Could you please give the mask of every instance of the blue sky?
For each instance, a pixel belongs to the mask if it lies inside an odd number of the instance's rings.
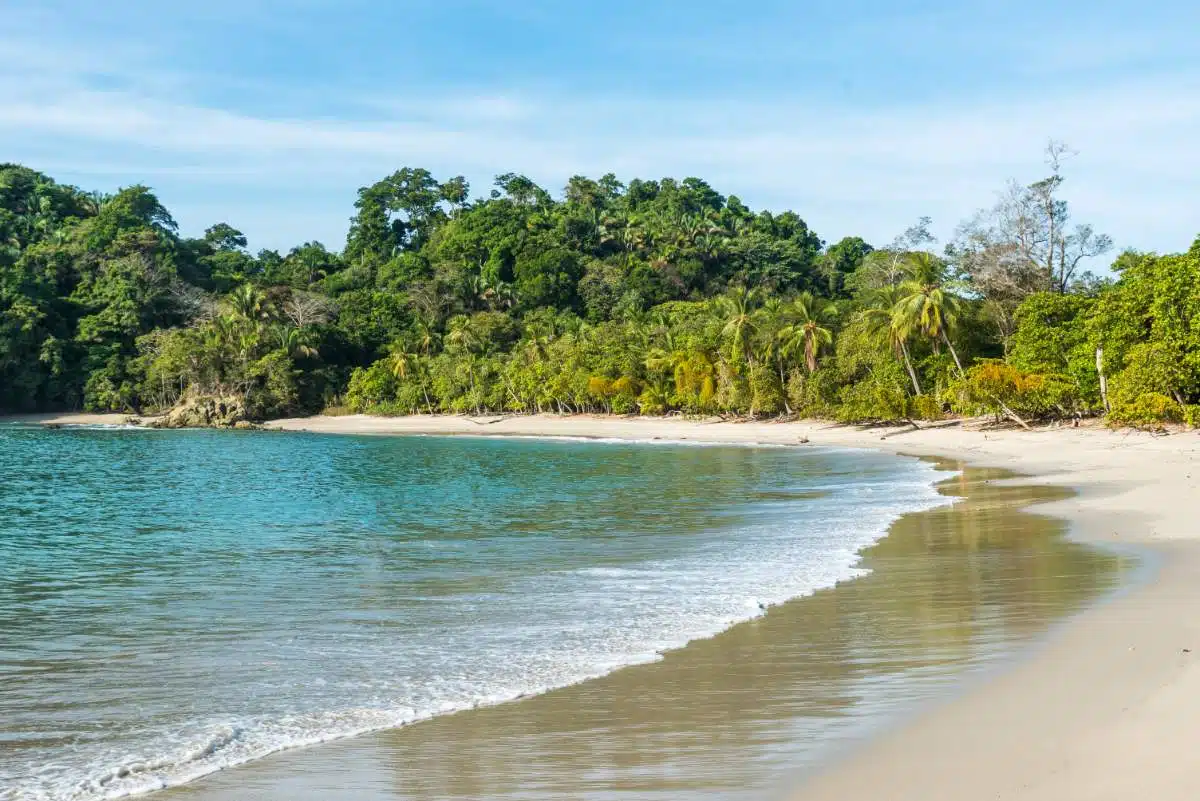
[[[942,239],[1014,177],[1028,183],[1045,175],[1041,150],[1050,137],[1067,141],[1079,154],[1068,162],[1066,190],[1077,218],[1111,234],[1119,246],[1162,251],[1185,249],[1200,230],[1200,59],[1195,43],[1200,5],[1192,2],[887,2],[872,0],[569,3],[546,0],[208,0],[201,2],[0,0],[0,159],[25,163],[70,183],[105,190],[140,182],[152,186],[189,235],[224,220],[247,232],[252,247],[286,248],[310,238],[341,248],[356,189],[402,166],[425,166],[440,176],[466,174],[477,197],[486,194],[495,173],[521,171],[556,192],[573,173],[649,177],[697,175],[756,208],[795,209],[828,242],[850,234],[884,244],[920,216],[929,215]]]

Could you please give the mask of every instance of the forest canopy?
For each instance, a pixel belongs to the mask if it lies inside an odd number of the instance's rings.
[[[1107,413],[1114,422],[1142,425],[1200,421],[1200,241],[1179,254],[1120,253],[1103,281],[1082,270],[1111,251],[1112,239],[1071,221],[1061,169],[1065,148],[1051,144],[1046,177],[1029,184],[1013,183],[939,248],[924,218],[891,242],[870,244],[857,236],[826,243],[794,212],[756,211],[698,178],[652,180],[572,177],[557,196],[519,174],[500,175],[484,197],[473,198],[466,179],[406,167],[359,191],[341,251],[311,240],[289,250],[249,252],[243,233],[222,221],[197,238],[181,237],[176,221],[147,186],[132,186],[108,196],[67,186],[24,166],[0,164],[0,410],[12,412],[78,409],[149,414],[203,398],[220,400],[250,420],[335,409],[377,413],[575,412],[800,415],[855,421],[937,418],[949,414],[990,413],[1013,420]]]

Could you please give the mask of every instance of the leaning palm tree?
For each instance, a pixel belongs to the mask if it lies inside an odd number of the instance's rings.
[[[931,339],[936,349],[940,340],[950,351],[960,376],[964,375],[963,365],[949,336],[949,330],[956,326],[960,310],[960,299],[944,288],[944,271],[940,262],[931,254],[924,252],[910,254],[906,272],[908,278],[899,285],[900,296],[894,308],[897,325],[908,333],[920,333]]]
[[[792,301],[788,314],[793,322],[782,329],[776,334],[781,352],[784,356],[793,358],[803,353],[804,363],[810,375],[818,369],[818,358],[821,350],[831,345],[833,341],[832,331],[820,323],[832,313],[833,304],[815,298],[811,292],[803,292]]]
[[[885,337],[895,353],[900,357],[910,378],[915,394],[921,396],[922,390],[918,377],[913,365],[907,343],[912,334],[912,329],[906,326],[896,313],[901,294],[897,287],[881,287],[874,292],[867,307],[858,313],[858,319],[872,332]]]

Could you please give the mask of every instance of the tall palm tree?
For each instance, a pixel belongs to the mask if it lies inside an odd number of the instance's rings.
[[[963,366],[948,332],[957,325],[961,306],[959,298],[944,288],[944,270],[940,261],[928,252],[917,252],[910,255],[906,268],[907,279],[898,286],[900,295],[894,309],[897,324],[908,333],[920,333],[932,339],[936,350],[939,341],[946,345],[952,356],[960,376],[964,374]]]
[[[753,368],[754,358],[750,343],[757,328],[754,314],[760,296],[757,289],[749,289],[744,286],[739,285],[731,288],[723,295],[716,298],[716,308],[724,322],[721,334],[730,341],[731,358],[736,368],[739,360]]]
[[[803,292],[793,300],[788,313],[793,322],[781,329],[777,334],[782,355],[794,357],[802,353],[807,371],[811,374],[817,370],[820,350],[833,344],[833,332],[821,324],[822,320],[827,319],[831,312],[832,304],[815,298],[811,292]]]
[[[873,332],[885,336],[896,354],[901,358],[909,376],[916,396],[922,394],[921,386],[912,362],[907,344],[912,332],[897,320],[896,310],[900,297],[900,293],[897,287],[882,287],[873,293],[868,307],[859,312],[859,319]]]

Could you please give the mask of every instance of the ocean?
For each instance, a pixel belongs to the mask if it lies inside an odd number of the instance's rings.
[[[762,614],[768,607],[859,576],[858,551],[882,537],[897,516],[948,502],[932,486],[943,474],[919,460],[848,450],[467,437],[361,437],[253,432],[118,430],[0,425],[0,799],[28,801],[108,799],[174,786],[272,753],[530,696],[641,663]]]

